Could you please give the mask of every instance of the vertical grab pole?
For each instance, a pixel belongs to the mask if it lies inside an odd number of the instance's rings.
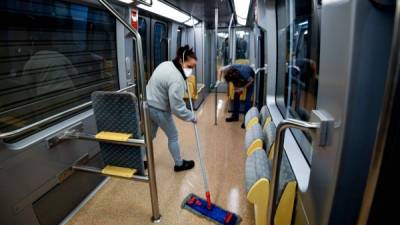
[[[138,31],[132,28],[106,0],[97,0],[125,27],[125,28],[133,34],[136,40],[137,48],[137,52],[139,67],[139,75],[140,81],[138,87],[141,116],[141,118],[144,123],[144,133],[146,145],[146,154],[148,159],[149,175],[149,185],[152,207],[152,221],[155,223],[161,222],[160,221],[161,216],[159,210],[158,196],[156,182],[156,176],[154,164],[154,159],[152,138],[150,132],[150,126],[148,106],[146,95],[146,83],[144,69],[143,49],[142,44],[142,40],[140,35]]]
[[[218,8],[215,8],[215,69],[216,77],[215,84],[217,83],[218,79],[218,67],[217,62],[219,61],[217,60],[218,44]],[[218,87],[219,86],[215,85],[215,115],[214,125],[217,125],[217,120],[218,102]]]
[[[148,162],[149,184],[153,215],[152,216],[152,222],[157,223],[161,222],[161,216],[159,212],[158,194],[157,191],[156,176],[155,169],[154,156],[152,138],[150,134],[150,127],[149,108],[148,104],[145,100],[143,103],[143,110],[145,131],[146,151],[147,158]]]

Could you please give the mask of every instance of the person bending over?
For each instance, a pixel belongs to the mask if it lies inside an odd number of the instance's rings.
[[[174,115],[187,122],[198,123],[193,113],[187,109],[186,105],[183,99],[186,88],[186,78],[192,74],[192,69],[196,66],[197,60],[195,52],[187,45],[178,49],[174,60],[161,63],[154,71],[146,87],[150,114],[152,139],[154,138],[159,127],[161,128],[168,138],[168,147],[175,164],[174,168],[175,172],[192,169],[195,165],[194,161],[182,159],[178,138],[178,132],[172,115]]]
[[[228,118],[226,118],[226,122],[239,121],[240,101],[240,96],[243,92],[246,87],[247,89],[245,104],[245,113],[250,109],[251,105],[251,101],[253,93],[254,87],[254,78],[255,74],[253,70],[250,66],[246,65],[236,64],[224,67],[220,70],[220,76],[224,73],[224,78],[226,82],[232,82],[234,86],[234,102],[232,115]],[[244,123],[242,123],[242,128],[244,128]]]

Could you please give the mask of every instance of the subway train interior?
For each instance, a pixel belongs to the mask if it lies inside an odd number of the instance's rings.
[[[290,225],[380,225],[397,223],[395,179],[395,152],[400,146],[400,107],[400,0],[45,0],[0,0],[0,225],[133,225],[156,224],[181,225],[195,224]]]

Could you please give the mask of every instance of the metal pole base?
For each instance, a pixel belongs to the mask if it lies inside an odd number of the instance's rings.
[[[161,215],[157,218],[152,217],[151,219],[152,223],[157,223],[157,224],[161,222]]]

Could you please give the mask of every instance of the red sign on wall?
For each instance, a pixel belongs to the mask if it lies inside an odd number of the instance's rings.
[[[131,10],[131,25],[134,29],[138,30],[138,9],[134,8],[132,9]]]

